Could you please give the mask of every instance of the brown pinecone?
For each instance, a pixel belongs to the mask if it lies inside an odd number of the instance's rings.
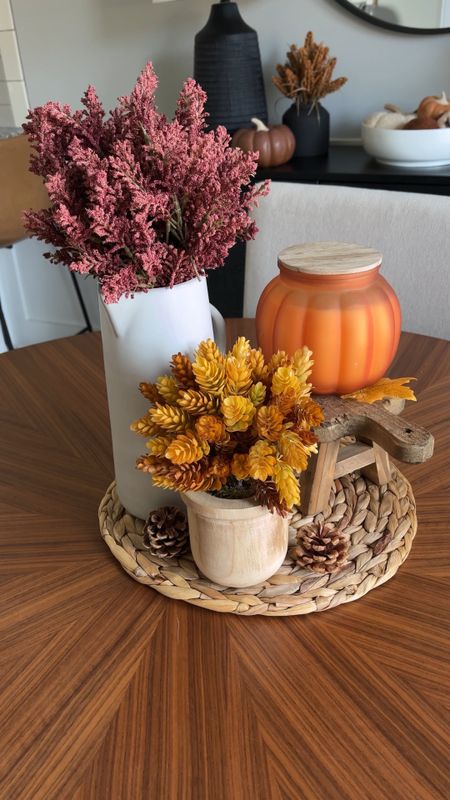
[[[336,572],[346,563],[350,547],[350,536],[330,523],[313,524],[300,528],[297,533],[297,545],[294,549],[294,556],[298,565],[322,574]]]
[[[162,558],[174,558],[180,556],[187,550],[189,537],[188,534],[188,525],[186,516],[179,508],[175,507],[165,506],[150,512],[145,523],[144,530],[144,544],[149,548],[152,555]]]

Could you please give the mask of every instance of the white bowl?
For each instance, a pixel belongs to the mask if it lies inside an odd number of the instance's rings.
[[[450,128],[425,130],[394,130],[372,127],[362,124],[361,128],[363,145],[366,152],[375,158],[381,163],[401,167],[436,167],[450,164]]]

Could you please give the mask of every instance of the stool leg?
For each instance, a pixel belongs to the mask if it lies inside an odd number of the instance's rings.
[[[368,466],[361,470],[363,474],[371,480],[379,485],[385,484],[389,482],[391,478],[391,467],[388,453],[373,441],[373,450],[375,459],[375,463]]]
[[[339,450],[339,440],[328,443],[320,444],[316,456],[312,455],[310,459],[310,466],[305,477],[305,483],[302,494],[302,500],[301,504],[303,512],[309,515],[314,515],[324,510],[328,503],[335,470],[337,457]]]

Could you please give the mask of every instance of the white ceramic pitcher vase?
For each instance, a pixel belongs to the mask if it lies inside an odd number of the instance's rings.
[[[179,494],[153,486],[150,476],[135,469],[136,458],[145,452],[145,440],[130,430],[131,422],[144,415],[150,404],[140,393],[138,388],[141,381],[154,382],[159,376],[169,373],[169,363],[173,354],[181,352],[192,356],[199,341],[213,337],[221,350],[225,350],[226,344],[224,319],[209,302],[206,280],[196,278],[170,288],[156,288],[144,293],[136,293],[132,299],[123,297],[115,304],[105,304],[100,297],[100,319],[117,491],[122,504],[130,514],[144,519],[150,510],[165,505],[183,505]]]

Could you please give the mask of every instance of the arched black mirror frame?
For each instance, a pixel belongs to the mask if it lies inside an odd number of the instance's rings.
[[[439,34],[450,33],[450,27],[436,28],[417,28],[399,25],[394,23],[390,23],[383,20],[377,19],[365,13],[348,0],[334,0],[340,5],[354,15],[363,20],[378,27],[402,33],[417,34],[421,35],[428,34]]]

